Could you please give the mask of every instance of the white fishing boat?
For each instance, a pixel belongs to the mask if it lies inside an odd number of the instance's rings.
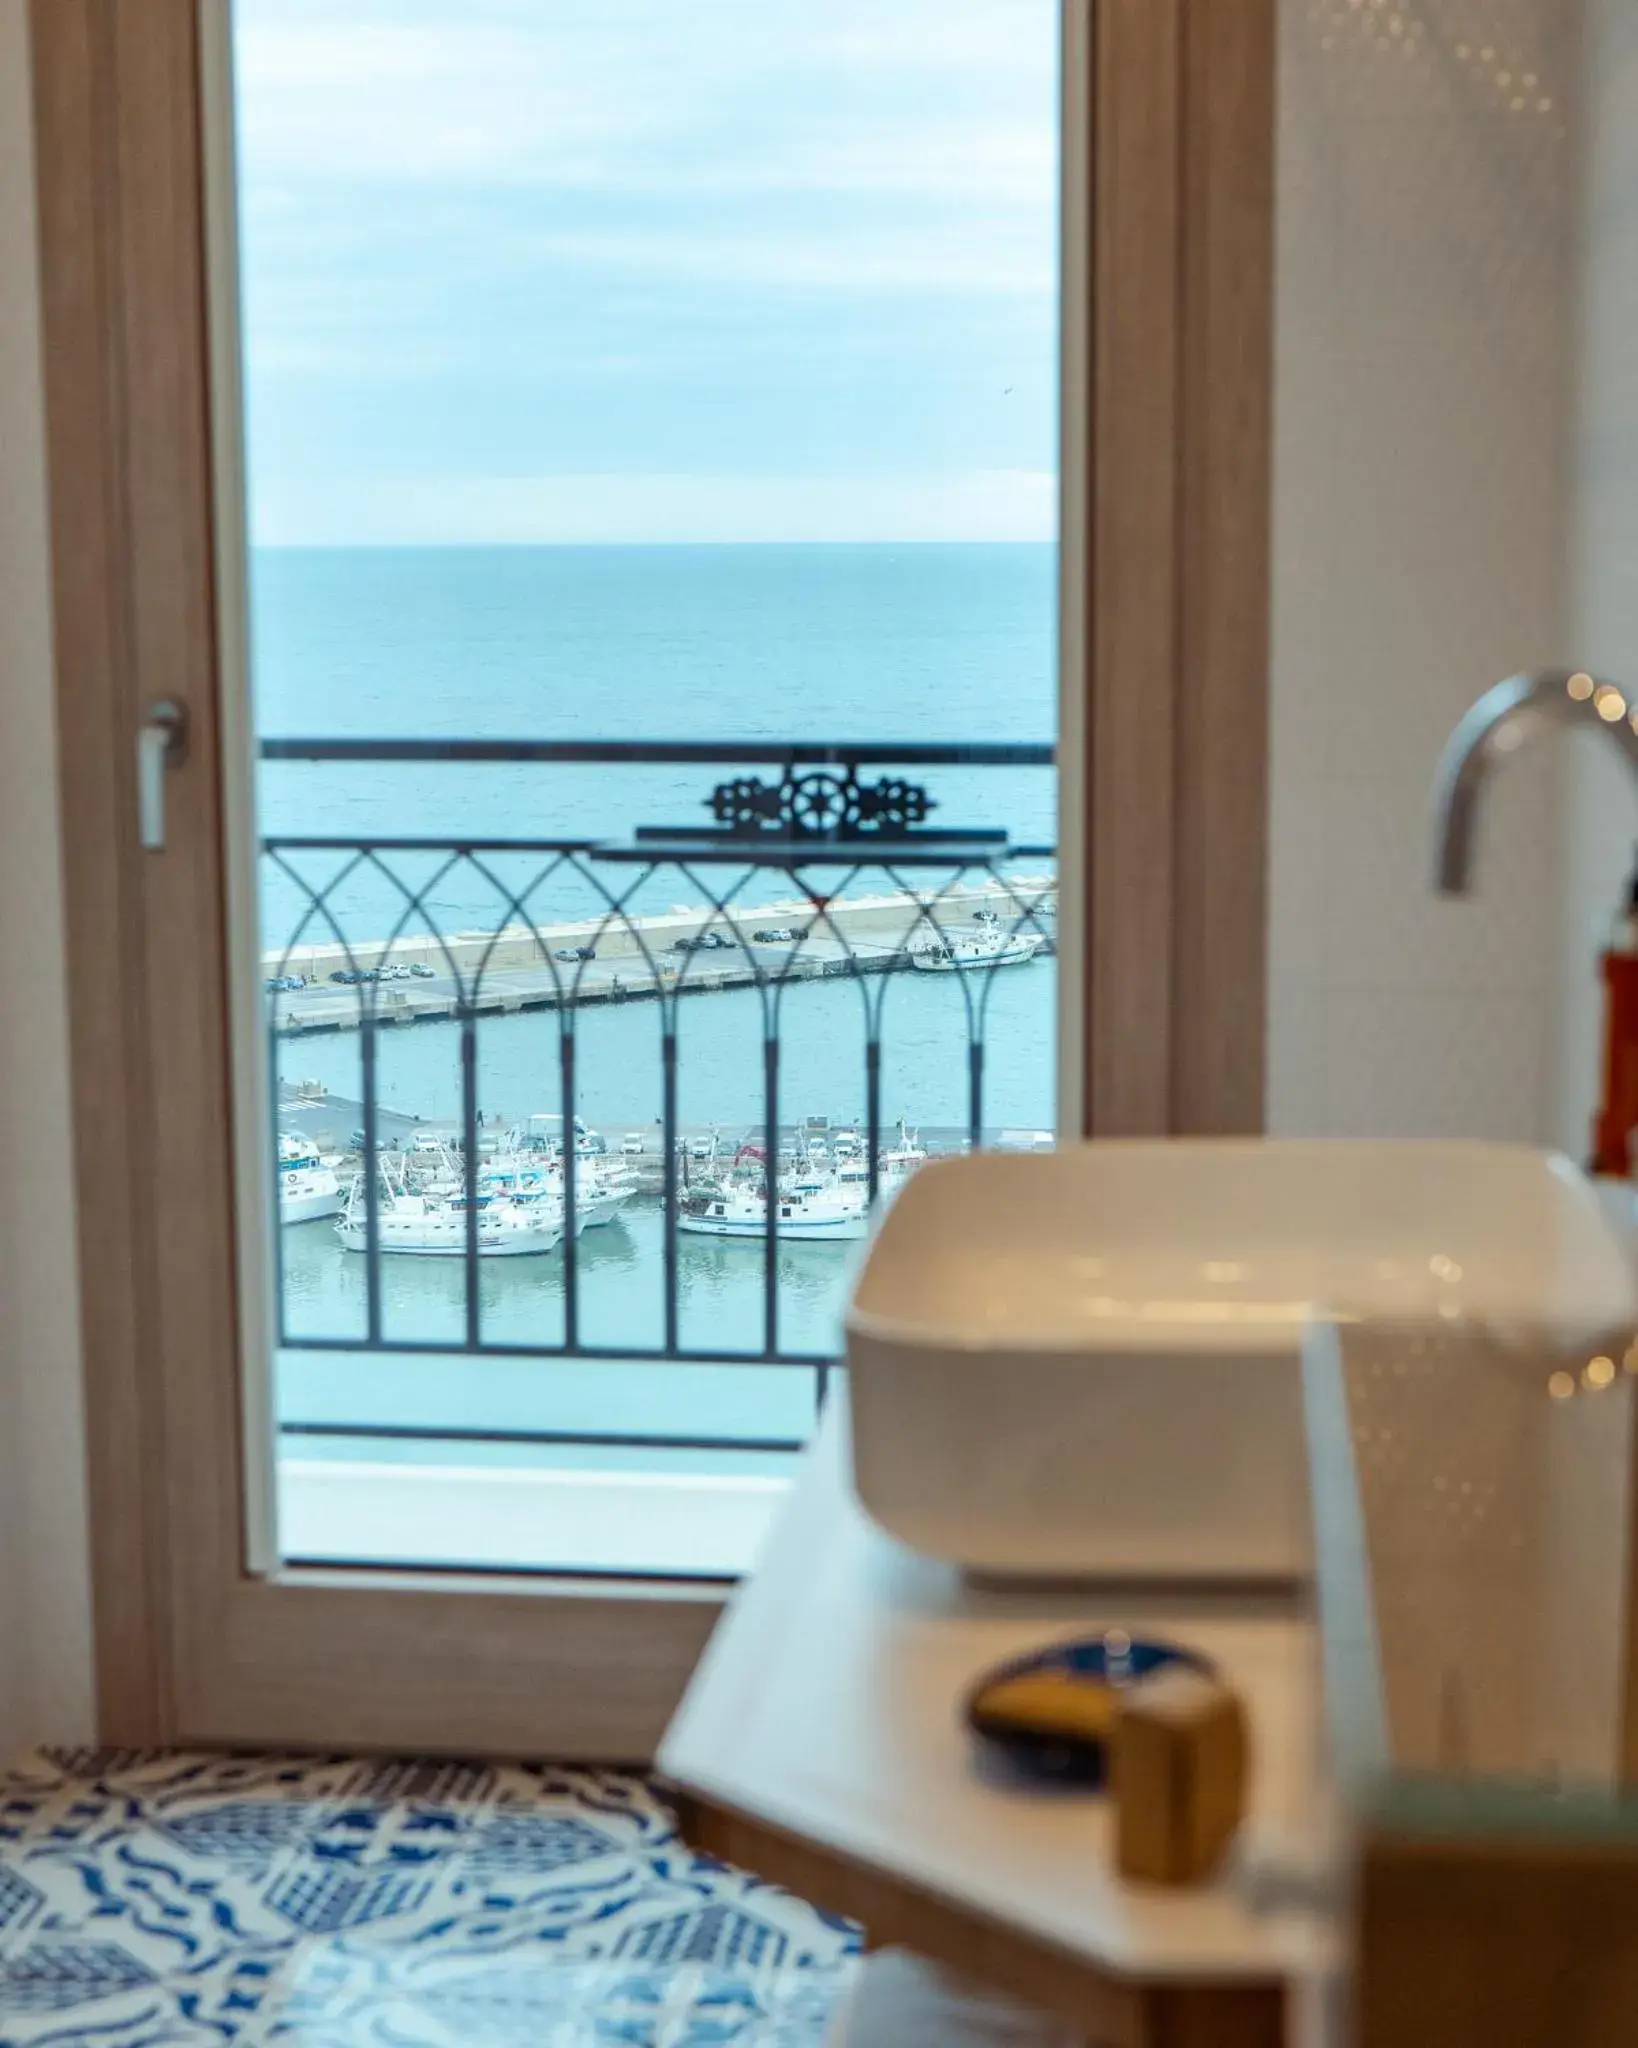
[[[880,1176],[883,1183],[899,1187],[921,1166],[927,1163],[930,1154],[920,1145],[917,1133],[907,1133],[901,1123],[899,1145],[881,1155]]]
[[[480,1157],[474,1182],[479,1199],[506,1203],[525,1209],[541,1204],[561,1227],[566,1213],[564,1170],[560,1150],[530,1142],[521,1126],[509,1133],[499,1148]],[[468,1185],[462,1155],[444,1140],[424,1133],[413,1152],[397,1162],[383,1160],[384,1183],[392,1194],[418,1194],[433,1204],[464,1203]],[[636,1188],[637,1175],[602,1152],[587,1149],[577,1156],[575,1166],[575,1234],[612,1222]]]
[[[611,1223],[636,1190],[636,1176],[630,1170],[606,1163],[599,1157],[583,1156],[577,1159],[574,1183],[575,1233]],[[542,1167],[537,1157],[501,1156],[483,1166],[479,1176],[480,1189],[523,1204],[544,1200],[566,1211],[565,1178],[560,1159]]]
[[[594,1227],[612,1222],[638,1190],[638,1175],[630,1169],[606,1164],[591,1172],[577,1172],[575,1188],[577,1227]],[[579,1221],[583,1209],[585,1213],[584,1223]]]
[[[558,1112],[542,1112],[529,1115],[526,1123],[508,1134],[508,1147],[515,1150],[533,1150],[561,1156],[563,1148],[563,1118]],[[605,1156],[609,1149],[605,1137],[576,1114],[573,1121],[575,1152],[583,1158]]]
[[[1004,924],[994,911],[986,908],[977,911],[970,931],[929,939],[910,950],[911,968],[925,972],[962,972],[1025,964],[1034,958],[1042,943],[1040,935],[1018,931]]]
[[[845,1242],[861,1240],[868,1232],[868,1206],[858,1190],[840,1185],[834,1178],[805,1177],[778,1189],[775,1223],[781,1242]],[[761,1185],[729,1182],[698,1187],[685,1196],[678,1210],[678,1230],[686,1233],[732,1239],[765,1241],[769,1227],[766,1195]]]
[[[278,1193],[280,1222],[289,1225],[336,1216],[344,1206],[341,1184],[332,1164],[321,1156],[315,1144],[302,1135],[281,1134],[278,1143]]]
[[[901,1121],[898,1128],[897,1143],[878,1155],[877,1196],[884,1205],[893,1198],[915,1170],[926,1162],[929,1156],[919,1142],[919,1137]],[[868,1160],[861,1152],[850,1156],[837,1167],[835,1178],[838,1186],[859,1192],[868,1202],[869,1177]]]
[[[378,1248],[384,1254],[465,1257],[469,1247],[468,1208],[465,1195],[445,1196],[384,1185],[375,1218]],[[515,1201],[500,1195],[480,1192],[475,1202],[477,1250],[480,1257],[524,1256],[548,1253],[562,1243],[565,1232],[561,1200]],[[369,1240],[363,1176],[352,1182],[345,1208],[335,1227],[341,1243],[348,1251],[367,1252]]]

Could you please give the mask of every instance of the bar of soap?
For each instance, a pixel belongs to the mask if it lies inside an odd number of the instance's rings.
[[[981,1676],[966,1697],[965,1719],[976,1734],[1022,1772],[1050,1782],[1096,1786],[1105,1782],[1107,1737],[1113,1722],[1116,1693],[1173,1664],[1206,1672],[1211,1666],[1194,1653],[1166,1643],[1134,1639],[1123,1630],[1111,1629],[1101,1634],[1060,1643],[1011,1659]]]
[[[1249,1749],[1245,1713],[1238,1695],[1219,1681],[1183,1666],[1166,1668],[1122,1691],[1117,1697],[1111,1740],[1111,1782],[1115,1805],[1116,1864],[1123,1877],[1174,1887],[1199,1882],[1216,1867],[1244,1814]]]
[[[1055,1671],[1025,1672],[988,1685],[982,1696],[982,1712],[990,1721],[1021,1732],[1100,1742],[1107,1738],[1114,1717],[1116,1693],[1112,1686],[1076,1683]]]

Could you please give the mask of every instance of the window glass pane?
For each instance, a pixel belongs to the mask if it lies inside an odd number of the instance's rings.
[[[285,1542],[322,1555],[324,1502],[336,1503],[335,1555],[397,1555],[404,1522],[368,1536],[369,1499],[398,1514],[406,1470],[493,1466],[586,1504],[584,1540],[560,1544],[561,1514],[519,1517],[492,1560],[595,1568],[597,1513],[718,1479],[731,1491],[712,1561],[689,1552],[663,1514],[608,1561],[657,1571],[720,1568],[813,1422],[868,1217],[929,1154],[1045,1133],[1053,1125],[1058,69],[1056,0],[710,0],[684,11],[649,0],[237,0],[235,43],[266,1001],[278,1127],[278,1408],[290,1470]],[[742,827],[728,851],[696,835]]]

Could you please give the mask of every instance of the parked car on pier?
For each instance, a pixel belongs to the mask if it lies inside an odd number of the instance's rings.
[[[626,1134],[622,1142],[621,1149],[622,1155],[628,1157],[641,1157],[646,1153],[647,1143],[645,1136],[640,1131]]]
[[[734,941],[721,932],[711,931],[697,935],[681,937],[673,943],[672,950],[683,952],[732,949]]]
[[[806,933],[799,933],[796,929],[787,927],[774,927],[755,931],[752,935],[753,942],[763,944],[793,944]]]
[[[332,982],[350,986],[360,982],[365,978],[359,970],[351,969],[338,969],[331,971],[329,978]]]
[[[554,949],[552,957],[561,962],[574,962],[596,960],[596,947],[586,945],[561,947]]]
[[[409,974],[416,978],[434,978],[435,972],[433,967],[424,962],[416,961],[409,964]]]

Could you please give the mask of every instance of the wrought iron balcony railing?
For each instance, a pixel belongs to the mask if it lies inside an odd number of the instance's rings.
[[[288,1350],[790,1365],[823,1374],[833,1358],[812,1309],[843,1271],[819,1284],[787,1254],[863,1236],[865,1216],[925,1154],[982,1145],[1002,1135],[990,1102],[990,1046],[1000,987],[1029,987],[1033,1101],[1050,1100],[1050,979],[1037,966],[1055,951],[1057,884],[1052,836],[949,819],[979,785],[974,771],[1051,769],[1051,746],[326,740],[264,740],[264,763],[599,767],[598,816],[620,815],[611,793],[620,768],[734,771],[695,799],[705,821],[525,835],[441,830],[272,832],[263,842],[264,965],[281,1215],[313,1221],[296,1259],[278,1230],[278,1340]],[[685,1260],[716,1240],[738,1263],[706,1275],[722,1313],[701,1336],[684,1303]],[[642,1222],[641,1245],[617,1262],[590,1233],[618,1212]],[[914,1063],[889,1088],[895,1016],[913,1023]],[[713,1068],[710,1115],[689,1114],[690,1055]],[[532,1255],[528,1289],[499,1287],[512,1255]],[[400,1287],[418,1253],[437,1286]],[[588,1084],[601,1102],[630,1105],[588,1118]],[[626,1128],[607,1150],[592,1121]],[[1046,777],[1032,815],[1051,819]],[[946,770],[946,788],[923,786],[927,769]],[[851,1113],[812,1117],[844,1095]]]

